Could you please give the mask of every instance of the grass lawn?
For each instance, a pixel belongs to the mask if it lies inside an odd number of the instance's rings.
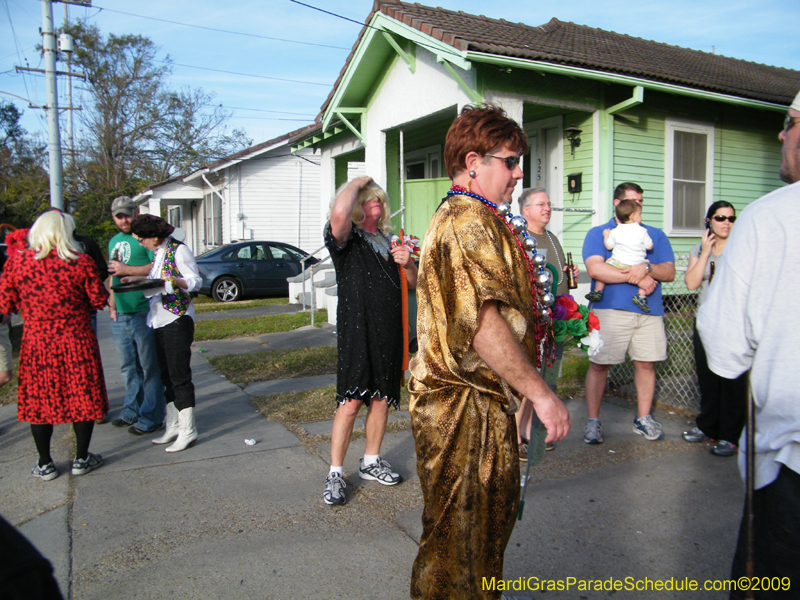
[[[19,363],[19,359],[15,358],[13,361],[13,372],[11,381],[0,388],[0,406],[16,403],[17,397]]]
[[[562,374],[558,384],[558,395],[564,397],[570,396],[575,397],[584,395],[585,379],[589,366],[589,359],[586,353],[576,348],[565,349],[562,361]]]
[[[336,386],[328,386],[322,388],[272,395],[261,398],[254,398],[253,403],[260,412],[271,421],[294,425],[328,420],[332,420],[337,406],[335,402]],[[401,388],[401,396],[399,410],[408,410],[409,395],[406,388]],[[362,409],[361,414],[365,417],[366,411]],[[393,427],[387,427],[387,431],[395,429]],[[401,428],[407,428],[406,424]]]
[[[216,340],[289,331],[311,324],[311,312],[300,312],[293,314],[270,315],[254,317],[196,321],[195,326],[195,333],[194,338],[196,342],[211,340]],[[320,324],[327,321],[327,310],[317,310],[315,314],[315,324]]]
[[[313,347],[300,349],[267,351],[249,354],[231,355],[210,358],[209,362],[216,368],[222,372],[229,381],[239,384],[270,380],[314,376],[333,373],[336,371],[337,353],[336,347]]]
[[[281,305],[288,304],[288,297],[268,298],[257,298],[224,303],[215,301],[211,297],[200,295],[194,299],[195,309],[196,313],[218,312],[230,310],[252,308],[275,305]]]

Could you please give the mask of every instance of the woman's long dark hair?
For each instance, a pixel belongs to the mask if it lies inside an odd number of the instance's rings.
[[[717,211],[721,208],[733,208],[735,217],[736,209],[731,203],[721,200],[715,202],[711,204],[707,212],[706,216],[706,220],[710,220]]]

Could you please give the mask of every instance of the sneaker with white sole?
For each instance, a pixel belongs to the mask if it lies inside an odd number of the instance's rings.
[[[72,465],[72,474],[77,476],[79,475],[83,475],[99,467],[103,464],[103,459],[101,455],[97,454],[88,453],[86,459],[75,458]]]
[[[640,418],[635,418],[633,423],[633,432],[644,436],[646,440],[653,441],[664,439],[664,435],[661,424],[654,420],[651,415],[647,414]]]
[[[31,471],[32,475],[44,481],[48,481],[54,479],[58,476],[58,472],[53,462],[52,461],[47,464],[43,466],[39,466],[38,461],[35,465]]]
[[[323,497],[326,504],[331,505],[342,505],[346,503],[346,496],[344,491],[346,484],[341,474],[334,472],[328,475],[326,479],[326,484]]]
[[[703,441],[707,439],[704,433],[698,427],[694,427],[693,429],[683,432],[681,438],[687,442],[694,443],[698,443]]]
[[[603,443],[602,428],[599,419],[595,418],[589,418],[584,429],[584,442],[588,444],[599,444]]]
[[[364,466],[362,457],[360,464],[359,474],[362,479],[376,481],[386,486],[396,485],[402,481],[402,477],[397,473],[392,471],[390,464],[386,461],[379,458],[377,462],[366,466]]]

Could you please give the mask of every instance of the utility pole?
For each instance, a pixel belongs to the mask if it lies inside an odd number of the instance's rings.
[[[42,10],[43,26],[42,31],[46,86],[46,98],[45,109],[48,121],[48,143],[50,174],[50,192],[51,206],[63,210],[62,164],[58,112],[56,64],[57,45],[52,12],[52,0],[42,0]]]
[[[67,114],[67,130],[69,161],[70,166],[74,168],[75,158],[75,154],[73,130],[73,115],[71,65],[71,57],[73,49],[72,36],[66,33],[62,33],[60,40],[60,48],[66,57],[67,73],[66,86],[66,98],[68,107]],[[64,3],[64,28],[67,29],[69,25],[68,3]]]

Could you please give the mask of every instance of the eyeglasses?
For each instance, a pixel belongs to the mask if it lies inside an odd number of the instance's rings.
[[[712,217],[715,221],[719,222],[723,222],[727,220],[731,223],[733,224],[736,220],[737,216],[715,215]]]
[[[783,131],[785,132],[789,131],[792,127],[797,121],[797,118],[796,118],[791,115],[787,113],[786,118],[785,116]]]
[[[520,157],[516,155],[506,157],[486,154],[485,156],[496,158],[504,161],[506,167],[512,172],[520,163]]]

